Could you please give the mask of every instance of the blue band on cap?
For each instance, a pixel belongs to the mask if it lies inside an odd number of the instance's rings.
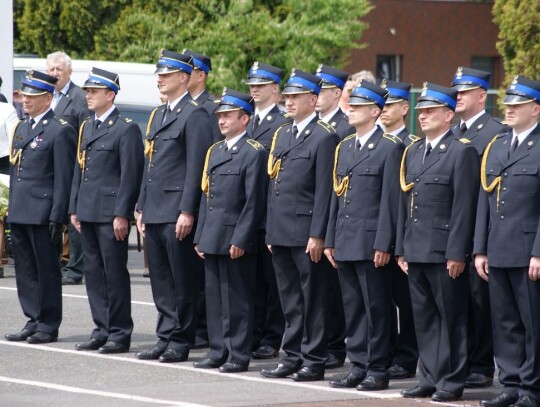
[[[537,101],[540,101],[540,92],[534,89],[524,85],[520,84],[517,84],[513,86],[513,90],[514,90],[521,93],[533,98]]]
[[[279,76],[271,72],[264,70],[259,69],[255,71],[251,69],[250,70],[248,74],[248,77],[258,77],[262,76],[267,78],[270,79],[278,84],[280,83],[281,79]]]
[[[252,114],[254,110],[252,105],[241,99],[231,95],[224,95],[221,101],[226,103],[227,104],[232,104],[239,107],[247,112],[247,113]]]
[[[198,59],[192,58],[195,66],[206,73],[207,75],[210,70],[210,67],[200,60]]]
[[[426,89],[425,94],[422,95],[422,96],[434,98],[439,101],[441,101],[453,109],[455,109],[457,101],[449,96],[443,93],[430,89]]]
[[[387,89],[389,93],[389,97],[400,97],[406,100],[409,100],[410,96],[410,92],[406,91],[402,89],[394,88],[387,88]]]
[[[119,89],[118,85],[117,85],[113,82],[101,76],[98,76],[90,75],[87,80],[88,81],[96,82],[108,87],[116,93],[118,93]]]
[[[44,82],[26,77],[23,83],[30,86],[45,90],[46,91],[53,93],[55,88],[54,87],[54,86]]]
[[[294,76],[290,78],[289,79],[286,85],[292,85],[297,84],[303,86],[317,95],[320,93],[320,87],[314,83],[308,80],[302,78],[300,77]]]
[[[472,76],[464,75],[462,75],[461,78],[454,78],[454,83],[455,85],[472,83],[473,84],[478,85],[484,89],[488,89],[489,85],[490,84],[486,81],[480,78]]]
[[[367,88],[363,87],[356,87],[351,94],[351,97],[358,96],[367,98],[377,104],[378,106],[383,107],[385,104],[385,99],[375,92]]]
[[[343,89],[345,85],[345,81],[341,80],[341,79],[329,74],[322,72],[318,72],[315,76],[321,77],[324,81],[333,83],[342,89]]]
[[[188,73],[192,73],[192,66],[187,63],[173,59],[165,57],[163,57],[158,60],[157,66],[160,67],[160,63],[162,65],[171,66],[178,69]]]

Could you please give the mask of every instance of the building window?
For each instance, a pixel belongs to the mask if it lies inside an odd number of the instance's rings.
[[[476,69],[482,70],[490,73],[491,75],[489,87],[492,88],[498,87],[500,83],[499,72],[499,57],[494,57],[471,56],[471,68]]]
[[[402,57],[399,55],[377,55],[377,79],[387,79],[395,81],[400,81],[401,77],[401,67]]]

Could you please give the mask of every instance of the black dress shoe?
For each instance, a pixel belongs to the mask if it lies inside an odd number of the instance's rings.
[[[173,363],[182,362],[188,359],[188,354],[172,348],[168,348],[160,357],[159,355],[159,362],[164,363]]]
[[[431,396],[436,390],[435,388],[427,387],[415,386],[415,387],[401,391],[401,395],[406,398],[426,398]]]
[[[538,401],[534,398],[528,395],[521,395],[515,404],[513,404],[513,407],[538,407],[540,406],[540,402]]]
[[[509,395],[506,393],[502,392],[496,397],[492,399],[486,400],[481,400],[480,402],[480,406],[487,407],[508,407],[515,403],[518,399],[517,397]]]
[[[365,378],[357,387],[357,390],[362,391],[377,391],[384,390],[388,388],[388,380],[386,380],[376,376],[370,375]]]
[[[202,349],[210,347],[209,346],[209,344],[208,340],[205,339],[197,336],[195,339],[194,344],[191,348],[192,349]]]
[[[43,332],[37,332],[30,336],[25,340],[29,343],[32,344],[44,344],[48,343],[55,342],[57,341],[57,337]]]
[[[148,350],[139,352],[135,355],[137,359],[144,360],[156,360],[164,353],[166,349],[156,346]]]
[[[344,364],[344,360],[342,360],[330,353],[329,352],[327,359],[325,363],[325,369],[335,369],[343,366]]]
[[[461,397],[450,391],[442,390],[438,390],[432,394],[431,398],[433,401],[442,402],[449,402],[458,400]]]
[[[415,376],[415,373],[412,373],[408,371],[402,367],[396,364],[392,365],[387,371],[390,379],[394,380],[399,379],[405,379],[410,378]]]
[[[283,364],[279,363],[275,368],[267,369],[269,368],[263,368],[260,373],[263,376],[270,378],[284,378],[295,373],[299,371],[300,368],[296,367],[288,367]]]
[[[29,329],[24,329],[19,332],[15,334],[7,334],[5,335],[5,339],[9,341],[25,341],[26,339],[34,334],[34,331],[28,330]]]
[[[333,380],[329,382],[330,387],[339,388],[354,388],[360,384],[365,378],[365,373],[350,373],[341,379]]]
[[[252,357],[255,359],[270,359],[274,358],[279,355],[279,350],[277,350],[271,346],[269,345],[263,345],[260,347],[252,353]]]
[[[201,361],[194,362],[193,365],[195,368],[206,369],[216,369],[223,365],[226,362],[217,361],[213,359],[209,358],[208,358]]]
[[[306,366],[304,366],[297,372],[292,375],[292,379],[295,381],[303,382],[310,381],[315,381],[324,380],[324,372],[322,372],[318,371]]]
[[[467,376],[465,384],[466,389],[467,388],[481,388],[488,387],[492,386],[493,382],[493,378],[480,373],[472,373]]]
[[[105,345],[101,346],[97,351],[101,354],[110,354],[125,353],[129,351],[129,346],[124,345],[113,341],[108,341]]]
[[[90,341],[78,343],[75,346],[76,350],[83,351],[92,351],[97,350],[107,342],[104,340],[98,340],[94,338],[91,338]]]
[[[248,370],[248,365],[246,365],[235,363],[228,362],[219,367],[219,372],[226,373],[235,373],[244,372]]]

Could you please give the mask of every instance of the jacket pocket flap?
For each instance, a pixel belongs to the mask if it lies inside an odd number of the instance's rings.
[[[51,199],[52,201],[53,193],[53,189],[45,188],[33,188],[31,191],[31,196],[35,198],[44,199]]]
[[[293,151],[291,155],[291,159],[309,159],[310,157],[310,150],[299,150],[297,151]]]
[[[536,233],[538,229],[538,222],[536,222],[532,221],[534,222],[523,222],[522,225],[522,231],[526,233]]]
[[[346,176],[347,174],[347,167],[343,166],[338,166],[337,170],[337,174],[340,176]]]
[[[226,167],[219,170],[219,174],[222,175],[236,175],[240,174],[240,167],[238,166],[234,167],[232,166],[228,166],[230,167]]]
[[[365,222],[365,230],[370,231],[376,231],[378,226],[378,220],[372,219],[367,219]]]
[[[500,175],[502,168],[502,166],[492,165],[486,167],[486,175],[491,175],[496,176]]]
[[[406,183],[410,183],[415,181],[415,176],[413,175],[406,175]]]
[[[442,218],[440,218],[434,217],[432,223],[433,228],[438,229],[449,230],[449,220]]]
[[[378,175],[379,173],[379,167],[377,166],[359,166],[357,172],[358,175]]]
[[[425,177],[425,181],[423,181],[427,184],[449,184],[450,178],[450,176],[446,175],[426,175]]]
[[[536,175],[538,172],[538,166],[532,165],[516,165],[513,169],[513,175]]]
[[[308,204],[298,204],[296,208],[296,214],[301,215],[307,215],[312,216],[313,214],[313,206]]]
[[[112,144],[106,143],[100,143],[98,142],[95,146],[95,150],[102,151],[110,151],[114,149],[114,147]]]
[[[183,186],[178,184],[167,184],[163,186],[163,190],[166,191],[181,191],[183,190]]]
[[[117,187],[107,186],[101,186],[100,189],[100,193],[101,195],[110,196],[117,196],[118,189]]]

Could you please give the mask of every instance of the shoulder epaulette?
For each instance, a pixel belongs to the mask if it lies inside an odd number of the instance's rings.
[[[123,118],[126,123],[131,123],[133,120],[130,118],[124,117],[126,118]]]
[[[418,141],[421,140],[421,137],[417,136],[413,134],[409,134],[408,137],[411,141],[413,143]]]
[[[59,117],[58,122],[62,125],[68,124],[68,122],[61,118],[60,119]]]
[[[346,137],[342,140],[341,140],[339,144],[343,144],[342,143],[351,139],[357,136],[356,135],[355,133],[353,134],[352,134]]]
[[[189,102],[194,106],[198,106],[198,104],[195,100],[191,99]]]
[[[327,130],[330,134],[331,133],[335,132],[335,130],[332,126],[321,120],[318,120],[317,123]]]
[[[459,140],[461,143],[466,144],[471,143],[471,140],[467,138],[460,138]]]
[[[264,148],[260,143],[255,140],[251,139],[247,139],[247,143],[257,150],[261,148]]]
[[[213,102],[217,104],[219,104],[221,101],[221,99],[214,99]]]
[[[282,112],[283,117],[288,118],[290,117],[288,113],[286,112]]]
[[[91,115],[92,116],[88,116],[88,117],[83,120],[85,121],[90,121],[91,120],[93,116]]]
[[[401,143],[401,139],[398,137],[389,133],[384,133],[383,136],[383,138],[387,139],[395,143]]]

